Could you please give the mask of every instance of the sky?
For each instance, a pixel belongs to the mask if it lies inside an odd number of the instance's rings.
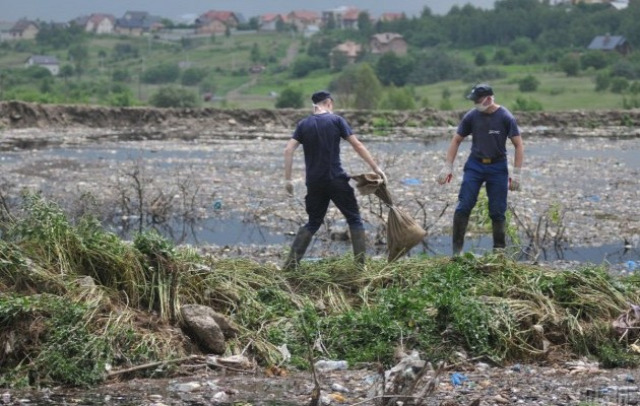
[[[298,0],[148,0],[0,0],[0,21],[16,21],[22,18],[34,20],[65,22],[80,16],[95,13],[107,13],[119,18],[127,11],[146,11],[153,15],[177,21],[186,15],[199,15],[210,10],[222,10],[242,13],[246,19],[266,13],[287,13],[293,10],[309,10],[319,12],[323,10],[347,5],[368,11],[372,17],[377,17],[385,12],[404,12],[409,16],[419,16],[425,6],[429,7],[434,14],[446,14],[455,4],[460,6],[468,4],[485,9],[492,8],[495,0],[400,0],[393,2],[374,0],[325,0],[314,2],[310,1],[302,3]]]

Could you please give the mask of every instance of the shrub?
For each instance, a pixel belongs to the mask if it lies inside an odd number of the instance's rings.
[[[301,89],[285,88],[278,97],[275,106],[277,108],[302,108],[304,104],[303,99],[303,93]]]
[[[595,88],[596,91],[604,91],[608,89],[610,85],[611,81],[611,78],[609,74],[605,73],[600,73],[596,75],[595,80],[596,85]]]
[[[149,101],[152,106],[159,107],[171,107],[190,108],[198,106],[198,99],[196,94],[186,89],[170,86],[159,88],[159,90],[151,96]]]
[[[521,97],[517,97],[515,102],[511,109],[515,111],[542,111],[543,107],[542,103],[533,99],[526,99]]]
[[[621,94],[619,93],[624,93],[629,87],[629,82],[626,78],[622,77],[615,77],[611,80],[611,84],[610,88],[611,92]]]
[[[416,108],[414,96],[409,88],[404,87],[400,88],[392,87],[386,92],[386,95],[381,103],[380,108],[388,110],[412,110]]]
[[[579,72],[580,68],[580,61],[576,56],[572,55],[566,55],[559,60],[558,64],[560,69],[565,72],[567,76],[577,76]]]
[[[527,76],[523,78],[518,81],[519,86],[519,90],[522,92],[532,92],[536,91],[540,83],[538,79],[535,76],[531,75],[527,75]]]
[[[199,84],[203,79],[207,77],[208,73],[206,69],[202,68],[187,68],[182,74],[181,83],[185,86],[194,86]]]

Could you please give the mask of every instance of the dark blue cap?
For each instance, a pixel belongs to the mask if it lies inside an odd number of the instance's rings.
[[[313,94],[311,98],[313,103],[317,104],[327,99],[331,99],[333,100],[330,93],[326,91],[318,91]]]
[[[467,99],[477,102],[482,97],[494,95],[492,88],[487,84],[478,84],[472,88],[471,92],[467,95]]]

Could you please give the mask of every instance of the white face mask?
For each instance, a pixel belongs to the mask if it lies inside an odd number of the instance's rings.
[[[317,114],[322,114],[327,113],[331,114],[332,112],[333,111],[329,109],[329,105],[326,105],[312,104],[314,109],[314,113]]]
[[[475,108],[480,112],[484,112],[488,110],[491,105],[493,104],[493,100],[492,97],[486,97],[482,103],[477,103],[475,104]]]

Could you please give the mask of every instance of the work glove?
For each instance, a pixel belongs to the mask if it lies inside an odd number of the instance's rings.
[[[437,180],[438,184],[442,185],[450,182],[452,178],[453,164],[454,163],[445,162],[445,163],[443,167],[439,173],[437,177]]]
[[[285,189],[288,195],[288,196],[292,197],[294,194],[294,188],[293,184],[291,180],[286,180],[285,183]]]
[[[509,179],[509,190],[512,191],[520,191],[521,187],[521,168],[514,168],[512,173]]]
[[[380,176],[382,178],[383,182],[385,185],[388,184],[388,181],[385,173],[378,167],[377,166],[374,172]]]

